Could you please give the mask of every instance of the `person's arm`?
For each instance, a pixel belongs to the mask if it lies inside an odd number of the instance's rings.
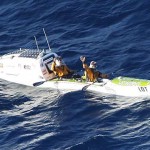
[[[57,74],[55,70],[55,62],[53,61],[51,66],[51,70],[55,73],[55,76]]]
[[[88,68],[88,66],[85,62],[86,58],[83,56],[81,56],[80,59],[83,65],[83,67],[86,71]]]
[[[70,69],[69,69],[67,65],[65,65],[66,70],[70,73],[74,73],[74,71]]]

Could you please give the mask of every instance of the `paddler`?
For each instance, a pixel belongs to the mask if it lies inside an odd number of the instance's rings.
[[[61,57],[60,56],[56,56],[58,57],[54,58],[51,66],[51,70],[53,71],[55,75],[59,77],[60,79],[65,78],[71,78],[74,72],[75,71],[70,70],[67,66],[68,65],[63,64],[65,63],[63,62]]]
[[[83,65],[84,70],[85,68],[84,76],[85,74],[85,79],[90,82],[93,82],[98,81],[98,78],[108,78],[108,75],[106,74],[104,74],[100,72],[97,70],[96,69],[97,65],[96,67],[96,62],[95,61],[91,61],[90,64],[90,66],[88,66],[85,62],[86,58],[83,56],[81,56],[80,59]]]

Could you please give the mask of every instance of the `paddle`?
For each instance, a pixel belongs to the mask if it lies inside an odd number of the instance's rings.
[[[92,82],[92,83],[87,85],[82,88],[82,91],[86,91],[89,86],[93,85],[96,81]]]
[[[37,82],[33,83],[33,86],[39,86],[48,81],[50,81],[59,77],[57,76],[54,77],[48,80],[42,81]]]

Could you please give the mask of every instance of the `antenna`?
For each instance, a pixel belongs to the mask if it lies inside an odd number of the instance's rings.
[[[36,36],[34,36],[37,48],[38,51],[40,52],[37,41]]]
[[[43,27],[43,31],[45,35],[45,36],[48,46],[49,50],[51,51],[51,50],[48,39],[47,40],[47,36],[44,28]]]

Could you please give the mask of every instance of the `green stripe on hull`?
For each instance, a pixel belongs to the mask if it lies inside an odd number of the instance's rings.
[[[146,86],[150,85],[150,80],[139,79],[126,77],[116,77],[118,78],[114,78],[112,81],[112,83],[124,86]]]
[[[57,81],[61,82],[62,81],[74,82],[79,83],[79,82],[84,83],[87,81],[85,80],[80,80],[82,81],[78,80],[74,79],[75,78],[67,79],[64,78],[61,80],[57,78],[57,79],[50,80],[49,82]]]

